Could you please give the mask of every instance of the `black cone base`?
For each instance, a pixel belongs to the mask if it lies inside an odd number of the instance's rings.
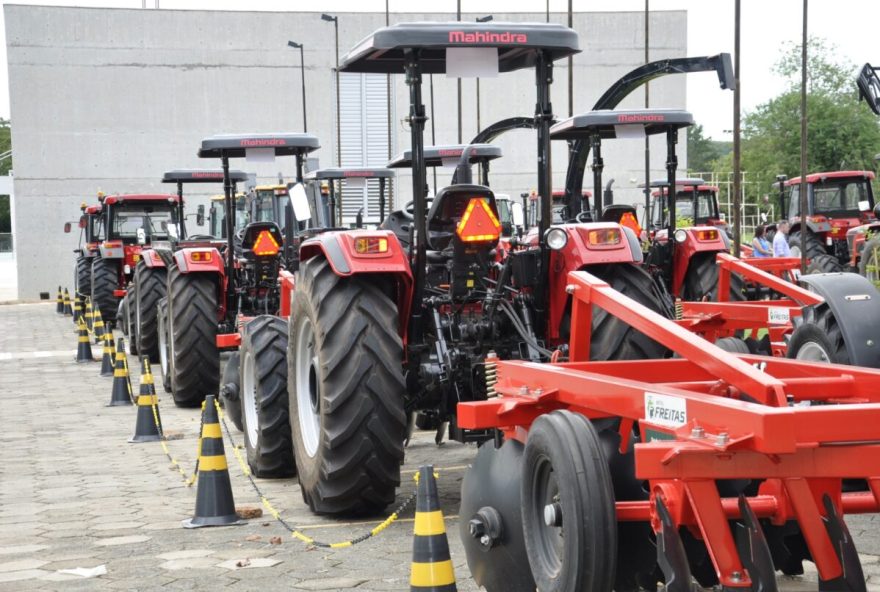
[[[125,378],[116,378],[114,382],[110,401],[107,406],[130,406],[133,404],[128,394]]]
[[[161,438],[153,416],[153,411],[150,405],[138,405],[137,417],[135,434],[127,441],[130,443],[137,443],[159,441]]]
[[[196,528],[210,526],[218,526],[237,525],[245,523],[236,515],[228,470],[199,472],[195,517],[182,521],[183,528]]]
[[[87,342],[80,342],[77,349],[76,362],[79,363],[90,363],[95,361],[92,355],[90,344]]]
[[[100,376],[105,377],[112,377],[114,374],[114,370],[112,361],[109,354],[104,354],[102,358],[102,364],[100,372]]]

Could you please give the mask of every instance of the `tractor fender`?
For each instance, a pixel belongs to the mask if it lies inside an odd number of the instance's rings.
[[[610,221],[584,224],[570,224],[554,225],[553,228],[561,228],[566,232],[568,239],[564,247],[558,251],[554,251],[551,261],[551,269],[566,278],[568,272],[578,270],[589,265],[620,263],[642,263],[643,255],[638,238],[630,228]],[[618,240],[605,243],[597,242],[592,237],[613,237],[616,229],[619,233]]]
[[[826,274],[813,274],[801,276],[800,284],[823,297],[833,313],[842,333],[850,361],[854,365],[875,368],[880,368],[880,294],[867,278],[853,273],[830,273]]]
[[[195,273],[216,273],[225,279],[225,272],[224,261],[219,251],[214,248],[189,248],[182,249],[174,253],[174,260],[179,270],[182,274]]]
[[[141,252],[141,256],[146,267],[150,269],[157,268],[165,268],[166,266],[165,262],[160,255],[155,249],[147,249]]]
[[[295,278],[294,274],[282,268],[279,272],[279,280],[281,296],[280,297],[280,316],[284,318],[289,318],[291,307],[291,300],[292,294],[295,288]]]
[[[323,233],[303,243],[300,249],[300,260],[304,261],[321,253],[327,259],[336,274],[342,276],[364,273],[400,274],[412,281],[412,274],[406,253],[393,232],[384,230],[353,230]],[[386,239],[387,252],[373,254],[358,254],[354,242],[359,238],[369,238]]]
[[[677,294],[684,281],[690,261],[696,254],[706,252],[720,252],[729,253],[730,249],[729,239],[723,231],[711,226],[686,228],[687,238],[682,243],[676,243],[674,253],[674,266],[673,283]],[[706,231],[715,231],[715,238],[701,239],[699,234]]]

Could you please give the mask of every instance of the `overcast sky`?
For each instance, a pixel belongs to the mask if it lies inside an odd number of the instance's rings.
[[[770,71],[784,42],[801,40],[802,0],[742,0],[742,107],[745,112],[779,93],[785,85]],[[863,63],[870,62],[880,65],[880,0],[810,0],[808,21],[811,35],[820,36],[836,46],[839,59],[853,65],[853,78]],[[651,10],[685,9],[688,13],[688,53],[693,56],[733,51],[734,23],[734,0],[649,0]],[[318,4],[288,0],[159,0],[163,9],[262,10],[357,11],[385,11],[385,0],[321,0]],[[730,140],[732,125],[732,92],[718,93],[715,78],[695,75],[688,80],[687,106],[711,137]],[[547,0],[462,0],[462,10],[468,12],[532,12],[545,10]],[[142,0],[20,0],[9,3],[24,4],[141,8]],[[574,11],[644,10],[645,0],[574,0]],[[448,11],[454,19],[456,0],[433,0],[429,5],[401,0],[390,0],[390,10],[402,12],[415,10]],[[0,116],[9,118],[9,106],[4,24],[0,31],[3,38],[0,44]],[[567,0],[550,0],[551,12],[567,11]],[[157,0],[147,0],[147,5],[152,8]]]

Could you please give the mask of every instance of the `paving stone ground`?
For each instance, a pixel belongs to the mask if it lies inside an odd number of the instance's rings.
[[[111,379],[98,377],[99,364],[74,364],[75,335],[69,318],[56,316],[53,304],[0,305],[0,413],[0,452],[0,590],[359,590],[407,590],[411,553],[412,509],[378,537],[350,549],[328,550],[308,547],[292,538],[270,517],[252,520],[240,526],[186,530],[179,525],[194,510],[195,488],[187,488],[156,443],[128,444],[136,420],[134,407],[104,407],[110,397]],[[441,469],[439,485],[459,591],[478,590],[470,577],[457,533],[460,481],[476,449],[454,443],[435,447],[432,433],[417,433],[409,447],[399,501],[413,490],[412,476],[420,464],[432,463]],[[345,521],[313,516],[302,502],[296,479],[257,481],[269,499],[281,510],[285,519],[314,538],[331,542],[346,540],[369,530],[377,521]],[[193,468],[199,424],[198,411],[175,408],[169,396],[161,395],[160,406],[164,427],[183,436],[167,444],[188,472]],[[880,592],[880,519],[873,515],[847,518],[863,560],[870,590]],[[239,469],[226,441],[236,506],[259,506],[259,501]],[[816,590],[815,574],[812,570],[805,577],[780,581],[782,590]],[[105,566],[107,574],[92,578],[62,574],[58,570]],[[270,544],[271,537],[281,537],[281,544]]]

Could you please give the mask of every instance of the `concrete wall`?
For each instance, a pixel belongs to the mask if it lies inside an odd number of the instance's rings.
[[[288,39],[304,43],[309,131],[318,135],[324,145],[317,154],[323,167],[334,164],[333,24],[320,21],[320,13],[225,12],[72,8],[5,5],[15,166],[15,217],[19,298],[31,299],[59,284],[72,286],[74,236],[60,233],[64,221],[76,219],[80,202],[93,200],[96,193],[161,191],[160,174],[168,168],[208,166],[215,164],[195,157],[200,138],[218,132],[301,131],[302,119],[298,52],[286,47]],[[574,58],[575,110],[587,110],[610,83],[643,61],[642,13],[586,13],[574,15],[584,52]],[[535,98],[533,73],[521,72],[481,82],[481,122],[483,126],[508,116],[533,114]],[[535,139],[529,132],[515,132],[499,141],[507,156],[493,165],[492,187],[515,194],[533,188],[536,182]],[[638,198],[630,180],[643,177],[643,142],[629,141],[606,147],[606,178],[616,178],[619,200]],[[657,12],[651,16],[652,59],[685,55],[686,13]],[[457,141],[455,80],[434,76],[436,142],[449,143]],[[341,54],[384,22],[384,14],[339,14]],[[685,77],[672,77],[651,85],[652,105],[682,107],[685,100]],[[394,151],[409,147],[409,133],[402,124],[408,102],[403,77],[395,76]],[[463,81],[464,139],[476,134],[474,80]],[[565,61],[556,65],[553,107],[560,117],[568,113]],[[240,165],[265,180],[292,173],[292,162],[280,161],[272,165]],[[566,160],[564,146],[557,146],[553,153],[556,186],[561,186]],[[395,192],[397,203],[410,199],[410,176],[401,174]],[[448,20],[450,15],[394,14],[392,20]],[[652,157],[653,175],[661,175],[665,154],[658,143]],[[541,21],[543,14],[495,15],[496,20]],[[205,187],[189,201],[193,206],[220,188]],[[640,92],[624,105],[638,107],[644,99]]]

